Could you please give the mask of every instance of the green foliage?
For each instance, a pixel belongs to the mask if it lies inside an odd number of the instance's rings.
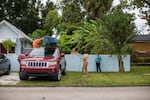
[[[7,20],[18,28],[20,29],[27,34],[30,33],[32,33],[35,29],[40,28],[41,28],[40,22],[39,11],[39,10],[41,6],[41,2],[38,0],[18,0],[20,1],[16,0],[1,0],[0,3],[0,14],[2,14],[2,16],[0,16],[0,21],[5,19],[6,20]]]
[[[61,5],[62,12],[61,25],[65,31],[68,35],[72,35],[74,30],[78,29],[79,25],[80,27],[84,19],[85,13],[81,7],[79,0],[62,0]]]
[[[99,26],[97,22],[93,20],[88,21],[90,22],[84,22],[84,25],[79,29],[73,32],[75,33],[72,36],[72,43],[76,45],[75,48],[77,48],[80,52],[84,50],[84,49],[88,50],[89,53],[94,53],[98,52],[105,53],[109,51],[105,49],[108,49],[104,47],[106,47],[106,45],[109,45],[107,40],[104,38],[103,37],[99,30]]]
[[[43,4],[41,7],[41,15],[42,19],[41,17],[41,22],[42,28],[45,23],[45,19],[47,15],[50,10],[55,10],[56,9],[56,5],[54,5],[54,4],[51,0],[47,0],[44,6]]]
[[[148,21],[148,25],[150,26],[150,1],[148,0],[134,0],[130,2],[130,6],[131,4],[133,8],[134,7],[133,9],[138,8],[141,13],[138,15],[143,19],[144,19]],[[146,8],[146,9],[145,10],[145,8]]]
[[[71,35],[68,35],[65,34],[61,35],[61,36],[59,40],[60,47],[62,52],[69,54],[70,54],[72,46],[73,46],[71,42]]]
[[[133,20],[132,16],[126,13],[124,13],[120,10],[117,9],[115,10],[111,13],[108,15],[104,17],[103,18],[101,21],[102,28],[101,32],[102,32],[106,39],[108,39],[109,43],[111,43],[113,48],[112,49],[113,52],[118,54],[122,54],[127,52],[128,51],[124,49],[127,49],[128,44],[134,36],[135,34],[135,26],[133,22],[131,21]]]
[[[55,10],[50,10],[47,15],[45,21],[44,28],[46,31],[48,36],[49,34],[50,36],[53,35],[53,29],[56,28],[57,24],[58,25],[59,20],[58,16],[58,12]]]
[[[62,28],[61,20],[61,16],[59,19],[58,25],[56,27],[57,32],[56,35],[61,35],[65,33],[63,26]]]
[[[78,27],[81,27],[83,22],[86,20],[94,19],[94,20],[98,18],[104,14],[106,14],[109,10],[111,6],[112,2],[112,0],[105,0],[107,1],[101,0],[96,1],[98,0],[62,0],[61,4],[62,14],[62,24],[61,24],[63,28],[68,35],[72,35],[74,34],[73,31],[78,30]]]
[[[83,7],[86,11],[86,15],[88,19],[93,19],[94,20],[98,18],[99,18],[107,13],[110,9],[112,5],[112,1],[114,0],[80,0]]]
[[[124,54],[128,53],[129,49],[129,44],[128,44],[134,36],[135,34],[135,26],[133,22],[133,18],[132,15],[128,14],[123,12],[121,7],[123,6],[118,5],[120,6],[118,6],[112,10],[112,12],[108,13],[110,14],[106,16],[101,19],[101,23],[102,27],[101,32],[102,32],[104,36],[112,46],[111,50],[113,54],[114,53],[118,55],[118,60],[119,70],[120,72],[124,72],[124,68],[123,61],[121,55]]]
[[[63,22],[61,23],[63,30],[64,28],[64,32],[69,35],[73,35],[74,34],[73,31],[78,30],[80,26],[82,26],[83,23],[82,22],[80,23],[67,23]]]
[[[46,32],[45,31],[40,29],[36,29],[32,34],[29,34],[29,37],[33,39],[34,39],[35,36],[38,36],[40,38],[44,37],[46,34]]]
[[[138,8],[146,6],[146,7],[150,6],[150,2],[147,0],[135,0],[131,2],[138,7]]]
[[[78,23],[83,20],[84,14],[84,13],[81,8],[81,5],[79,3],[81,2],[74,0],[63,0],[62,3],[63,4],[62,9],[63,10],[62,15],[62,21],[66,23]]]
[[[71,49],[75,47],[76,48],[80,51],[80,52],[84,50],[82,49],[86,49],[90,52],[88,53],[101,52],[106,52],[105,44],[109,45],[106,39],[104,40],[100,33],[98,29],[99,25],[95,25],[98,23],[90,21],[91,17],[93,19],[95,19],[101,16],[106,13],[110,9],[112,2],[112,0],[106,1],[101,0],[97,1],[96,0],[92,1],[86,0],[85,1],[81,0],[64,0],[61,2],[62,16],[61,22],[61,26],[64,30],[63,31],[69,35],[72,35],[72,37],[71,41],[73,45],[72,47],[68,47]],[[85,20],[89,20],[88,21],[84,23]]]
[[[15,47],[16,45],[17,44],[13,42],[9,39],[5,40],[2,42],[3,47],[7,50],[7,54],[11,48],[11,47]]]
[[[78,49],[78,51],[82,52],[80,51],[83,51],[85,49],[89,51],[89,48],[87,47],[91,46],[90,41],[89,35],[90,36],[91,35],[95,36],[92,34],[96,34],[97,30],[96,29],[96,24],[95,26],[96,22],[91,20],[90,22],[84,22],[84,25],[77,30],[75,30],[73,35],[72,36],[72,43],[77,45],[74,47]]]

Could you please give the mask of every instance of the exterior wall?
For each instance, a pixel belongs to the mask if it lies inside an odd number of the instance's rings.
[[[16,39],[17,38],[17,34],[10,28],[4,24],[2,26],[1,24],[0,31],[0,39],[9,39],[7,38]]]
[[[15,54],[21,54],[21,43],[20,39],[16,39],[16,45],[15,50]]]
[[[150,53],[150,42],[135,42],[130,44],[133,45],[134,50],[139,53]]]
[[[114,56],[106,55],[101,55],[102,59],[101,64],[101,68],[102,72],[118,72],[118,63],[117,56],[113,55]],[[81,60],[82,55],[70,55],[69,54],[65,55],[65,56],[67,63],[66,70],[69,71],[75,71],[80,72],[82,67],[82,58]],[[19,64],[17,60],[18,55],[16,54],[7,54],[7,57],[10,59],[11,63],[11,71],[19,71]],[[89,55],[89,59],[88,70],[90,72],[96,72],[95,57],[97,55]],[[130,71],[130,55],[126,55],[128,56],[122,56],[123,58],[125,70],[126,72]]]
[[[116,55],[111,55],[113,56],[109,55],[101,55],[102,59],[101,64],[101,68],[102,72],[117,72],[119,71],[118,66],[118,60]],[[82,55],[79,56],[75,55],[66,55],[65,58],[66,56],[67,66],[67,70],[70,71],[81,71],[82,65],[83,61],[82,63],[82,58],[81,60]],[[96,72],[96,68],[95,59],[96,55],[89,55],[89,59],[87,60],[89,60],[88,69],[89,72]],[[123,58],[124,63],[125,71],[130,71],[130,55],[126,55],[128,56],[122,56]]]
[[[19,64],[18,59],[17,61],[18,55],[16,54],[6,54],[6,55],[10,61],[11,65],[11,71],[19,71]]]
[[[21,44],[25,44],[25,45],[25,49],[27,47],[31,47],[31,45],[30,41],[24,39],[24,41],[22,41],[14,30],[13,30],[5,24],[2,24],[0,28],[0,44],[3,40],[8,39],[10,39],[14,42],[16,43],[15,52],[15,54],[21,54],[21,47],[24,46],[24,45]],[[2,49],[2,46],[0,46],[0,53],[6,54],[7,53],[7,49],[6,51],[3,47]],[[3,49],[3,53],[2,51]]]

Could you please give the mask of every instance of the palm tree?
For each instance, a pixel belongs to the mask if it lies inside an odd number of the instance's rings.
[[[105,37],[109,42],[110,44],[111,42],[112,48],[113,53],[117,54],[118,58],[119,70],[120,72],[124,72],[123,60],[122,59],[122,54],[126,54],[128,51],[128,44],[132,38],[135,34],[135,26],[133,22],[132,22],[133,20],[132,15],[125,13],[120,9],[114,9],[114,11],[108,15],[104,17],[101,21],[102,28],[101,32],[103,33]]]
[[[107,44],[107,40],[103,38],[103,37],[99,30],[99,26],[97,22],[93,20],[91,20],[87,22],[84,22],[84,25],[82,27],[81,26],[79,30],[74,31],[74,33],[72,37],[72,40],[73,44],[76,44],[76,47],[74,47],[81,51],[84,49],[88,50],[91,53],[99,52],[104,53],[104,49],[106,45],[103,44]],[[105,51],[106,53],[106,50]]]

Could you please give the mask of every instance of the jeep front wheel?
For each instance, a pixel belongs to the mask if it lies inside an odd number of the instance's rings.
[[[62,76],[62,73],[60,68],[58,72],[58,73],[54,78],[55,81],[60,81]]]
[[[23,72],[19,72],[20,81],[21,80],[28,80],[28,76]]]

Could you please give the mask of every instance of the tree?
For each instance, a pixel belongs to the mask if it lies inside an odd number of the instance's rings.
[[[147,20],[148,22],[149,27],[150,25],[150,1],[148,0],[133,0],[135,1],[131,2],[131,4],[136,6],[136,7],[140,8],[140,10],[143,15],[142,14],[143,17],[142,18]],[[145,8],[146,8],[146,9],[145,10]]]
[[[0,16],[0,20],[4,20],[4,19],[8,21],[27,34],[32,33],[35,29],[40,28],[41,28],[40,15],[39,17],[40,13],[39,10],[41,6],[40,7],[41,3],[40,0],[1,0],[0,3],[0,15],[3,15],[1,16]]]
[[[15,47],[16,45],[17,44],[13,42],[9,39],[5,40],[2,42],[3,47],[7,50],[7,54],[8,54],[11,48],[11,47]]]
[[[92,19],[95,20],[104,14],[105,14],[109,11],[112,4],[112,1],[114,0],[104,0],[106,1],[102,0],[62,0],[60,4],[60,5],[62,12],[62,22],[61,24],[63,28],[64,28],[67,33],[68,34],[72,35],[74,30],[78,30],[79,27],[82,26],[84,21]]]
[[[45,23],[45,20],[47,15],[50,10],[56,10],[56,6],[51,0],[47,0],[46,4],[44,5],[42,4],[40,8],[42,9],[40,9],[41,15],[41,26],[43,27]]]
[[[33,33],[32,31],[32,34],[29,34],[29,37],[33,39],[36,37],[34,36],[38,36],[40,38],[44,37],[46,34],[46,32],[45,31],[40,29],[36,29]]]
[[[5,0],[0,0],[0,21],[5,19],[5,11],[4,13],[5,5],[4,4]]]
[[[89,53],[94,53],[99,52],[104,53],[109,52],[105,49],[106,43],[107,45],[107,40],[104,38],[103,37],[99,30],[99,25],[96,21],[92,20],[88,21],[83,23],[85,24],[81,27],[80,28],[80,29],[74,31],[74,34],[72,36],[72,42],[78,50],[79,51],[83,51],[84,49],[88,50]]]
[[[125,13],[124,13],[120,7],[120,6],[116,7],[111,13],[110,11],[110,14],[101,19],[101,23],[102,27],[101,31],[105,37],[109,42],[112,46],[111,51],[112,49],[113,53],[117,54],[118,58],[119,70],[120,72],[124,72],[124,68],[123,64],[122,55],[123,54],[127,53],[128,44],[129,42],[135,34],[135,26],[133,22],[133,18],[132,15]]]
[[[62,34],[59,40],[60,47],[62,52],[69,54],[71,52],[71,48],[73,48],[73,45],[71,41],[71,35],[63,34]]]
[[[83,11],[82,10],[79,0],[62,0],[62,2],[60,4],[60,8],[62,11],[61,19],[61,23],[60,23],[63,29],[65,29],[65,32],[70,35],[72,35],[74,30],[78,29],[79,26],[81,26],[84,20],[85,12]]]
[[[98,39],[96,38],[101,38],[101,35],[100,35],[97,29],[95,31],[97,31],[96,36],[94,31],[94,33],[93,32],[93,30],[90,30],[94,27],[90,28],[92,25],[90,21],[90,19],[96,20],[97,19],[104,14],[106,14],[110,9],[112,2],[112,0],[105,1],[103,0],[62,0],[60,4],[60,8],[62,12],[61,21],[62,22],[58,25],[64,30],[62,31],[68,35],[72,35],[72,39],[71,39],[73,44],[73,48],[75,47],[81,50],[81,51],[85,48],[89,48],[89,50],[92,54],[92,52],[97,52],[96,46],[94,46],[91,44],[94,42],[97,47],[100,46],[104,45],[105,42],[100,42],[101,40],[102,39],[97,40]],[[93,33],[93,34],[86,33],[82,32],[85,31],[85,30]],[[107,50],[100,50],[101,52]],[[87,26],[88,26],[88,28],[84,28]],[[98,41],[92,41],[94,40],[96,40]],[[101,43],[101,45],[97,45],[100,44]],[[84,24],[86,23],[87,25]],[[100,37],[95,37],[98,36]],[[84,21],[88,21],[86,22]],[[96,27],[98,27],[97,25]],[[94,49],[92,48],[94,47]],[[89,24],[88,22],[89,21]]]
[[[88,19],[93,19],[94,20],[101,17],[103,15],[107,13],[110,9],[112,5],[112,1],[114,0],[80,0],[82,5],[83,5],[83,7],[86,11],[86,15]]]
[[[26,7],[24,7],[21,11],[22,16],[21,14],[21,19],[17,24],[18,27],[19,25],[18,29],[19,28],[24,32],[27,34],[29,34],[36,30],[37,29],[41,28],[43,27],[39,24],[41,24],[40,15],[40,10],[41,4],[40,0],[28,0],[27,5],[26,3]],[[22,4],[20,1],[19,4]],[[26,8],[25,10],[23,9]]]
[[[54,27],[55,29],[56,27],[57,26],[59,21],[58,12],[55,10],[50,10],[47,15],[46,19],[45,20],[44,28],[46,31],[48,36],[49,34],[50,36],[53,35],[54,32],[53,31]]]
[[[84,30],[90,34],[88,35],[87,36],[85,40],[86,43],[85,46],[86,49],[89,49],[90,53],[98,53],[105,54],[107,53],[108,55],[109,51],[109,48],[107,48],[111,45],[107,42],[109,41],[103,37],[105,36],[103,36],[100,29],[101,25],[97,22],[93,20],[88,21],[90,22],[86,22],[86,25],[84,26]]]

